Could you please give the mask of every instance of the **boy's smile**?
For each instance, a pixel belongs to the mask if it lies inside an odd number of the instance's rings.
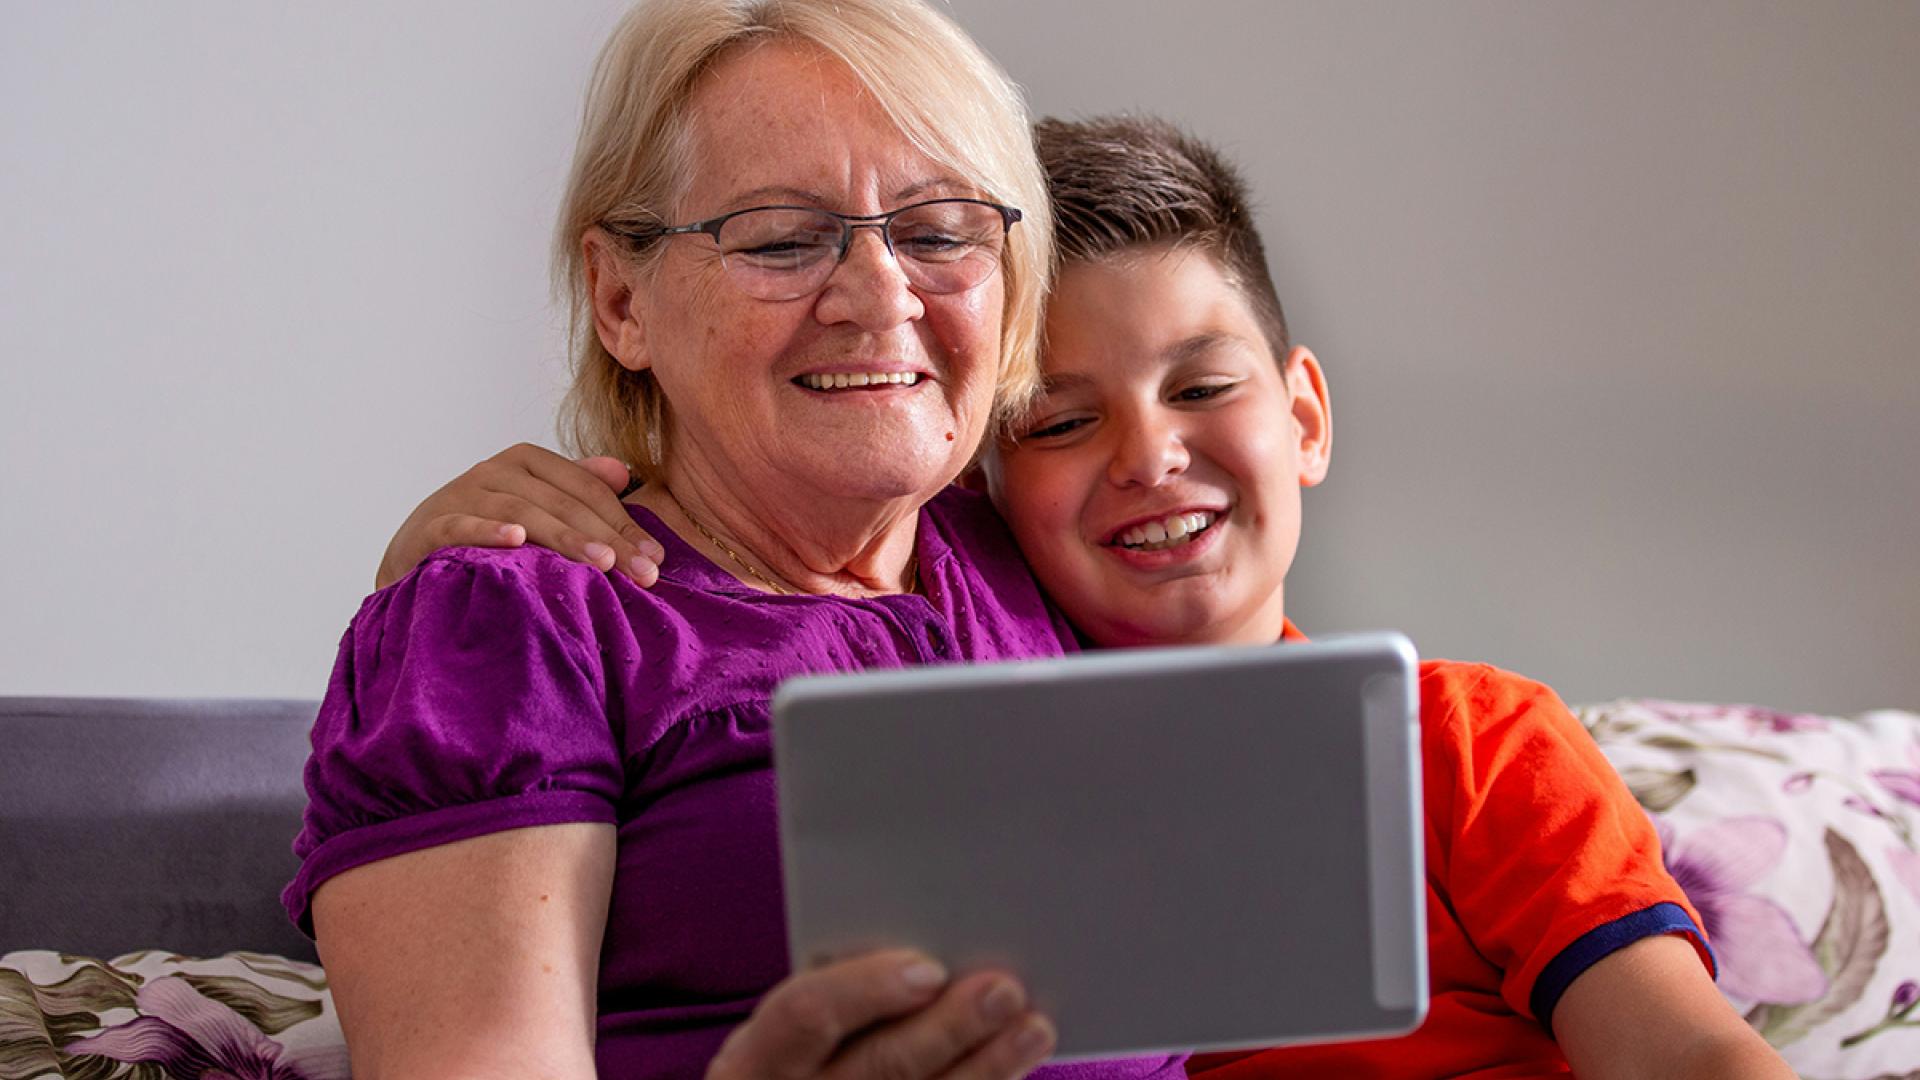
[[[1327,467],[1331,423],[1324,381],[1312,353],[1296,347],[1283,372],[1242,293],[1206,252],[1159,245],[1065,266],[1049,305],[1045,363],[1048,391],[1015,439],[998,447],[986,464],[992,492],[1040,581],[1077,626],[1102,645],[1276,641],[1283,625],[1283,582],[1298,543],[1301,487],[1319,483]]]

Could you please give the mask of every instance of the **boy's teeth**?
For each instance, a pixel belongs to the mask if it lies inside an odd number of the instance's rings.
[[[1139,550],[1163,550],[1181,543],[1210,527],[1216,519],[1216,513],[1208,511],[1171,515],[1166,518],[1132,527],[1119,535],[1114,542],[1129,548]]]
[[[806,387],[818,390],[830,390],[894,384],[908,386],[916,385],[921,375],[915,372],[856,373],[808,374],[800,377],[799,381]]]

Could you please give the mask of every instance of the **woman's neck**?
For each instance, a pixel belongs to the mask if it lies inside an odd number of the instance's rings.
[[[693,465],[676,468],[670,461],[665,482],[644,487],[630,499],[655,513],[686,542],[743,583],[767,591],[858,597],[913,591],[919,508],[932,494],[883,500],[821,498],[804,492],[753,492],[721,481]]]

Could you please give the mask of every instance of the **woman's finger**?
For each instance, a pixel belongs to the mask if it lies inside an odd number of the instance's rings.
[[[1052,1052],[1057,1040],[1055,1028],[1047,1018],[1036,1013],[1028,1013],[942,1076],[942,1080],[1007,1080],[1025,1076],[1042,1064]]]
[[[924,955],[904,950],[887,950],[843,961],[789,977],[764,997],[750,1018],[731,1033],[708,1068],[708,1080],[756,1080],[767,1077],[796,1080],[817,1075],[836,1055],[850,1036],[876,1024],[922,1009],[940,996],[947,979],[946,971]]]
[[[904,1077],[917,1078],[943,1076],[996,1042],[1003,1033],[1020,1022],[1026,1013],[1027,999],[1019,984],[1004,974],[986,972],[957,980],[928,1007],[873,1029],[850,1041],[833,1061],[827,1075],[835,1080],[876,1080]],[[979,1061],[980,1066],[990,1068],[1007,1056],[1001,1053]],[[1018,1068],[1019,1061],[1006,1060],[1005,1068]]]

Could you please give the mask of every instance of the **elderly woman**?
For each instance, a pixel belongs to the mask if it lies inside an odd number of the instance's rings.
[[[984,502],[948,490],[1000,409],[1018,405],[1034,385],[1036,324],[1049,261],[1046,198],[1016,90],[961,32],[915,0],[663,0],[638,7],[615,31],[596,68],[559,229],[556,270],[576,322],[571,424],[583,448],[636,461],[647,479],[633,517],[688,548],[651,592],[537,549],[442,552],[365,602],[348,631],[314,732],[301,870],[284,895],[290,914],[316,935],[359,1077],[652,1077],[698,1073],[786,971],[767,711],[774,684],[791,673],[1054,654],[1071,644]],[[927,960],[886,952],[854,961],[889,978],[859,980],[861,1000],[833,996],[848,980],[790,979],[728,1046],[721,1070],[743,1076],[912,1069],[961,1076],[1016,1075],[1045,1058],[1053,1036],[1009,978],[985,972],[954,981]],[[1178,1058],[1062,1067],[1060,1076],[1178,1076]]]

